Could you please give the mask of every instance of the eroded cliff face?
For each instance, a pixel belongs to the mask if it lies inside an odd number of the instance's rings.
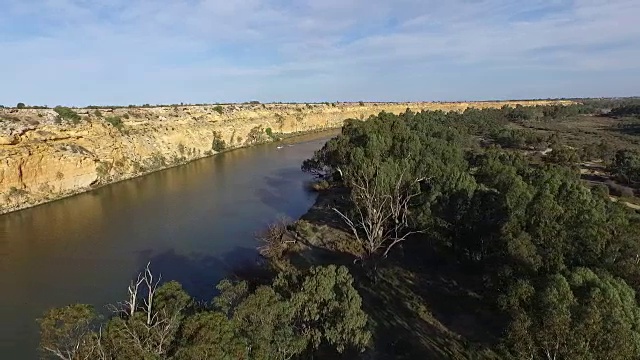
[[[219,151],[251,145],[272,140],[272,135],[314,131],[340,127],[347,118],[365,119],[382,111],[399,113],[409,108],[414,111],[425,110],[461,111],[469,107],[479,108],[523,105],[544,104],[550,102],[479,102],[475,103],[458,103],[350,104],[271,104],[211,106],[178,106],[142,108],[73,109],[81,118],[77,123],[59,118],[57,113],[50,109],[0,109],[0,214],[21,209],[82,192],[113,182],[131,178],[214,154]]]

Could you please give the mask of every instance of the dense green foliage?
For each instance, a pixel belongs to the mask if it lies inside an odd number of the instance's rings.
[[[121,131],[123,130],[124,126],[124,124],[122,120],[119,116],[109,116],[105,118],[105,121],[110,124],[117,129]]]
[[[371,337],[367,329],[368,316],[361,310],[361,299],[352,285],[353,279],[345,267],[328,266],[312,268],[304,273],[283,273],[277,276],[270,286],[262,285],[252,290],[248,283],[223,280],[218,286],[220,293],[209,305],[197,303],[175,282],[168,282],[158,287],[149,271],[137,279],[141,289],[130,287],[137,296],[117,309],[112,317],[103,322],[89,305],[75,305],[51,310],[40,320],[41,332],[41,347],[44,354],[64,356],[69,359],[255,359],[278,359],[307,358],[315,354],[337,354],[349,351],[357,353],[364,349]]]
[[[402,212],[390,213],[380,225],[380,234],[398,230],[398,221],[406,223],[399,234],[384,237],[370,255],[387,253],[398,239],[437,244],[439,257],[456,260],[460,272],[477,275],[477,280],[484,288],[486,307],[496,309],[495,319],[504,319],[501,344],[505,354],[519,359],[556,358],[570,359],[599,358],[638,358],[640,354],[640,308],[635,297],[640,281],[637,256],[640,252],[639,222],[630,210],[612,201],[596,188],[592,191],[583,184],[576,169],[580,158],[575,150],[556,143],[543,162],[519,152],[479,146],[482,142],[497,143],[509,148],[535,148],[539,142],[554,143],[557,139],[542,139],[529,132],[505,128],[509,123],[535,118],[544,121],[545,114],[580,113],[583,109],[577,106],[560,110],[556,107],[506,108],[499,110],[468,110],[461,114],[436,112],[406,113],[398,116],[383,113],[366,121],[349,120],[340,136],[330,141],[303,165],[303,169],[322,176],[339,174],[351,193],[350,200],[341,213],[357,239],[370,236],[370,225],[396,197],[396,184],[403,181],[406,190],[415,178],[420,181]],[[612,165],[619,176],[629,181],[637,181],[638,154],[627,151],[617,152]],[[421,261],[421,254],[404,254],[405,261]],[[363,197],[363,188],[369,189]]]
[[[61,120],[71,121],[72,123],[76,124],[80,122],[81,118],[74,110],[68,107],[58,106],[56,106],[53,110],[58,114],[58,118]]]
[[[612,173],[616,175],[620,181],[628,184],[640,182],[640,154],[638,151],[626,150],[619,150],[615,155],[611,166],[612,168]]]
[[[212,145],[212,150],[218,152],[224,151],[227,147],[226,143],[222,138],[221,134],[218,132],[214,132],[213,136]]]

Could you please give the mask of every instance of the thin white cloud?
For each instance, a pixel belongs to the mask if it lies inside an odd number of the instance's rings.
[[[201,97],[207,81],[212,82],[212,95],[224,94],[226,100],[243,100],[254,95],[248,88],[274,86],[273,93],[290,93],[289,100],[300,100],[295,83],[316,88],[305,91],[314,98],[331,97],[331,84],[352,81],[353,98],[365,97],[376,86],[375,79],[380,71],[394,74],[396,85],[413,80],[415,71],[448,73],[457,68],[474,68],[479,74],[500,70],[527,72],[555,71],[588,72],[627,71],[630,79],[640,80],[640,28],[636,23],[640,13],[640,2],[635,0],[533,0],[529,1],[481,0],[422,1],[418,0],[310,0],[295,2],[247,0],[113,0],[106,2],[84,0],[6,0],[5,12],[0,13],[0,23],[17,23],[16,29],[0,28],[0,47],[8,56],[0,56],[0,68],[4,69],[3,82],[8,83],[0,91],[0,103],[32,98],[36,102],[81,102],[120,99],[165,99],[186,96]],[[451,87],[446,93],[462,88],[478,88],[476,98],[485,98],[486,88],[460,78],[459,83],[443,84]],[[516,90],[518,83],[504,83],[514,89],[494,89],[492,95]],[[79,83],[91,92],[77,92],[72,86]],[[389,93],[389,100],[408,95]],[[417,93],[425,90],[417,84],[412,84]]]

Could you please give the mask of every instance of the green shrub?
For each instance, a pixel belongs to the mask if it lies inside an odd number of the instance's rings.
[[[95,116],[101,118],[103,115],[99,109],[96,109],[94,113]]]
[[[20,102],[21,103],[18,103],[16,107],[19,109],[23,109],[27,107],[26,106],[24,103]]]
[[[6,196],[7,198],[11,198],[20,197],[27,195],[28,193],[27,191],[23,189],[19,189],[15,187],[10,187],[9,192]]]
[[[254,126],[250,131],[248,135],[245,143],[248,144],[256,144],[260,143],[264,141],[263,134],[264,130],[263,130],[262,126]]]
[[[266,135],[273,139],[275,141],[279,141],[280,139],[280,137],[276,134],[273,132],[271,128],[266,128],[265,131]]]
[[[359,105],[362,106],[364,106],[365,105],[363,101],[359,101]]]
[[[54,110],[58,115],[58,116],[61,120],[65,120],[70,121],[75,124],[77,124],[80,122],[81,118],[77,113],[70,108],[68,107],[58,106],[54,108]]]
[[[105,118],[105,122],[106,121],[114,127],[119,130],[122,131],[124,127],[124,124],[119,116],[112,116]]]
[[[214,132],[213,137],[212,146],[212,150],[218,152],[224,151],[226,148],[226,143],[222,138],[221,134],[218,132]]]
[[[112,167],[109,163],[105,162],[98,162],[96,166],[96,172],[98,176],[98,177],[103,179],[107,177]]]
[[[212,110],[219,113],[219,114],[223,114],[223,107],[221,105],[217,105],[213,107]]]

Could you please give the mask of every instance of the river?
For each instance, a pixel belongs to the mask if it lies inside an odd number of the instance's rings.
[[[75,303],[89,303],[102,313],[108,304],[124,300],[129,281],[150,261],[153,272],[161,275],[164,280],[179,280],[192,295],[207,300],[214,294],[214,285],[233,269],[245,263],[254,263],[257,257],[254,234],[281,215],[297,218],[306,212],[315,200],[315,195],[306,190],[305,184],[311,177],[301,172],[300,167],[303,160],[310,157],[335,132],[310,135],[287,140],[282,143],[263,145],[231,151],[138,178],[114,184],[86,193],[29,209],[0,216],[0,353],[3,359],[37,359],[38,330],[36,319],[48,308]]]

